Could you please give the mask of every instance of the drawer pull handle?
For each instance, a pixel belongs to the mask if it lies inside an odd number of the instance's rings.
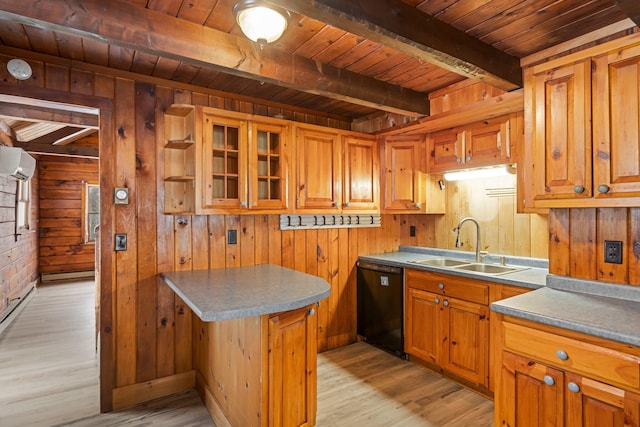
[[[315,310],[312,308],[311,308],[308,313],[310,315],[308,316],[313,316],[315,314]]]
[[[574,192],[577,194],[582,194],[585,190],[584,186],[578,185],[577,184],[574,188]]]
[[[550,386],[551,386],[555,385],[555,381],[554,378],[549,375],[545,375],[543,379],[545,383],[546,384]]]
[[[446,299],[443,303],[443,304],[445,307],[449,306],[449,303]]]
[[[557,350],[556,355],[559,359],[565,361],[566,359],[567,361],[569,357],[567,353],[563,350]]]
[[[439,289],[442,290],[444,289],[444,285],[443,283],[439,283],[438,286]]]
[[[571,392],[576,393],[577,393],[581,390],[580,389],[579,385],[574,382],[569,382],[568,384],[568,388]]]
[[[439,298],[436,297],[434,300],[435,305],[436,304],[439,304],[440,301]]]

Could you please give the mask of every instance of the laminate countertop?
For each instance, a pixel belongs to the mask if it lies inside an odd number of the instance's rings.
[[[262,265],[221,269],[210,269],[160,273],[160,276],[168,285],[191,309],[200,319],[206,322],[261,315],[293,310],[319,301],[329,296],[330,286],[326,281],[318,277],[279,266],[267,264]]]

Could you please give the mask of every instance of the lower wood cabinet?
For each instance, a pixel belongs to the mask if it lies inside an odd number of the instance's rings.
[[[269,426],[315,426],[316,412],[316,340],[317,317],[312,307],[281,313],[268,318],[268,362],[269,396],[268,400],[269,410]]]
[[[560,335],[554,330],[539,330],[535,323],[518,321],[519,325],[508,322],[502,322],[504,348],[501,354],[495,397],[495,426],[525,427],[530,426],[583,426],[616,427],[640,426],[640,349],[571,332],[569,336]]]
[[[485,388],[489,386],[489,308],[488,304],[489,284],[471,279],[416,270],[405,269],[406,290],[405,299],[405,351],[410,354],[442,370]]]

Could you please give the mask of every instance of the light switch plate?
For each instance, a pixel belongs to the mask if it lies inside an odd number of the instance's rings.
[[[127,249],[127,235],[125,234],[115,234],[114,241],[114,250],[117,251],[126,251]]]

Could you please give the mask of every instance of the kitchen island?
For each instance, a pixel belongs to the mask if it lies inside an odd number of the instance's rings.
[[[193,356],[196,373],[196,387],[217,426],[315,425],[316,411],[316,342],[317,326],[316,305],[329,295],[330,288],[327,282],[317,277],[274,265],[260,265],[247,267],[160,273],[161,277],[194,312]]]

